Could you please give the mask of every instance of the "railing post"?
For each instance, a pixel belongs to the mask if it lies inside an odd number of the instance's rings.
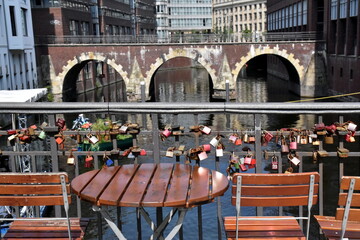
[[[153,146],[153,153],[154,163],[158,164],[159,162],[160,164],[160,150],[159,145],[160,147],[159,140],[159,131],[158,118],[158,114],[151,114],[152,122],[152,128]]]
[[[261,115],[259,114],[255,114],[254,118],[255,132],[255,151],[256,167],[255,169],[256,173],[262,173],[262,159],[261,140],[261,131],[262,133],[261,126]],[[263,208],[261,207],[257,207],[257,216],[262,216],[263,214]]]

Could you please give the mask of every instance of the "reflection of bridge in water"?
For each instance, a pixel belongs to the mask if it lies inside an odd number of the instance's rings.
[[[123,81],[128,101],[139,99],[141,82],[145,85],[145,91],[147,95],[157,70],[166,62],[172,59],[182,57],[189,58],[200,64],[207,72],[211,79],[212,86],[215,91],[214,95],[226,91],[226,82],[231,90],[235,90],[236,80],[249,61],[264,55],[272,57],[271,63],[272,71],[281,63],[283,67],[278,69],[278,73],[285,69],[288,73],[288,88],[301,96],[308,96],[312,97],[320,94],[323,89],[325,71],[314,64],[323,61],[323,55],[318,52],[319,43],[315,40],[301,40],[297,39],[296,41],[239,42],[221,42],[183,43],[129,43],[69,43],[65,44],[61,41],[55,41],[51,44],[37,44],[39,55],[38,62],[41,66],[43,76],[49,76],[46,80],[51,83],[55,100],[61,101],[63,96],[74,94],[70,91],[75,89],[81,85],[81,78],[86,80],[92,77],[96,77],[96,82],[91,83],[92,87],[112,75]],[[91,62],[95,62],[97,66],[93,69],[87,69],[85,74],[81,72]],[[108,70],[104,71],[104,65],[108,66]]]

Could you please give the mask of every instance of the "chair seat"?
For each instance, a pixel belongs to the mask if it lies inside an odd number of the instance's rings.
[[[67,220],[58,220],[50,219],[48,220],[40,220],[38,221],[34,220],[30,220],[14,221],[10,226],[3,239],[58,239],[69,239],[67,225]],[[84,237],[86,228],[89,222],[89,219],[83,218],[70,218],[71,227],[72,239],[83,239]]]
[[[315,215],[316,216],[314,216],[319,224],[321,229],[322,229],[323,233],[327,239],[340,239],[342,220],[337,220],[334,218],[336,217]],[[360,222],[356,221],[349,221],[348,220],[345,234],[345,238],[356,239],[360,239]]]
[[[285,217],[283,216],[274,216],[269,217],[239,217],[239,235],[238,239],[244,240],[257,239],[265,239],[298,240],[305,240],[305,237],[296,219],[290,216],[285,218],[293,218],[291,219],[280,219]],[[236,219],[235,215],[230,217],[224,217],[224,223],[226,235],[228,240],[233,240],[236,236]],[[276,218],[282,220],[260,220],[260,218]],[[254,218],[259,218],[259,220],[254,220]]]

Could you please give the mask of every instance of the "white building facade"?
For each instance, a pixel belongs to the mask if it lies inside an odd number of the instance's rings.
[[[169,37],[171,34],[190,33],[206,33],[212,31],[212,0],[156,0],[156,8],[157,30],[157,34],[160,39]]]
[[[214,0],[213,9],[213,31],[216,33],[244,33],[244,32],[256,34],[260,34],[266,31],[266,0]]]
[[[36,62],[35,57],[34,40],[32,22],[30,0],[0,0],[0,90],[7,90],[30,89],[37,88],[38,86]]]

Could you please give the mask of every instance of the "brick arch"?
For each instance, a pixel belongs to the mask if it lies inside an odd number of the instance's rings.
[[[271,54],[279,56],[286,59],[293,65],[297,72],[299,77],[300,82],[299,85],[303,81],[305,73],[305,67],[300,64],[300,60],[295,58],[294,59],[294,54],[286,52],[288,51],[284,49],[280,51],[278,47],[273,48],[265,47],[263,48],[251,49],[246,56],[241,57],[240,62],[235,63],[235,68],[232,72],[233,76],[233,84],[235,84],[242,68],[244,67],[247,62],[256,57],[262,55],[267,54]]]
[[[184,57],[189,58],[201,64],[207,71],[210,75],[213,83],[215,85],[217,78],[215,74],[216,70],[211,67],[211,63],[207,62],[205,58],[198,52],[190,51],[185,50],[187,49],[182,49],[178,48],[174,49],[170,48],[168,54],[164,54],[160,57],[156,59],[155,63],[151,64],[150,66],[150,70],[146,72],[145,83],[147,87],[147,92],[151,82],[151,80],[157,69],[161,67],[161,65],[168,61],[177,57]]]
[[[94,60],[104,62],[109,65],[117,71],[123,79],[126,85],[129,83],[128,74],[127,72],[123,71],[123,67],[120,65],[116,64],[114,59],[109,59],[104,55],[100,53],[88,52],[84,53],[83,53],[79,56],[75,57],[71,60],[67,61],[66,65],[62,67],[62,72],[59,73],[52,82],[52,93],[54,94],[56,102],[57,101],[61,101],[64,82],[66,76],[69,71],[76,65],[81,63],[81,62]]]

